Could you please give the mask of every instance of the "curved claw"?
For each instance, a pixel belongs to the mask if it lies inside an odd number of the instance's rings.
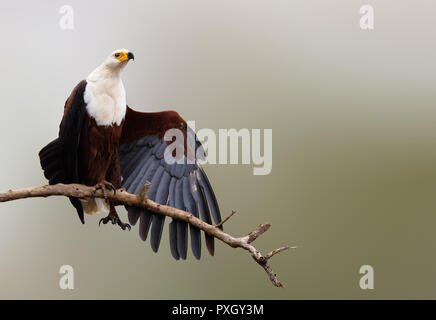
[[[118,224],[122,229],[123,230],[129,229],[127,230],[131,231],[131,226],[129,224],[125,223],[123,223],[119,222]]]
[[[96,185],[97,188],[102,190],[105,198],[106,199],[107,197],[105,193],[106,191],[106,189],[112,190],[114,193],[115,196],[117,189],[116,188],[111,182],[105,181],[102,182]]]
[[[111,190],[115,193],[113,194],[116,195],[116,191],[117,191],[116,187],[110,182],[105,181],[104,184],[108,190],[109,189]]]
[[[107,224],[108,222],[109,221],[105,218],[101,218],[103,219],[100,219],[99,224],[100,227],[101,223],[102,222],[104,223],[102,224]]]
[[[116,194],[116,192],[117,190],[113,184],[111,184],[110,187],[113,191],[114,193],[115,196]]]
[[[131,226],[129,224],[125,223],[124,224],[118,216],[113,206],[111,210],[111,211],[107,217],[100,219],[99,224],[100,227],[102,221],[104,223],[102,224],[107,224],[110,220],[114,226],[115,224],[119,225],[122,229],[122,230],[126,230],[126,227],[129,231],[131,230]]]

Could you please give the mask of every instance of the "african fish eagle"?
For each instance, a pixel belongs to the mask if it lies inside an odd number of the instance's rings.
[[[114,52],[84,80],[78,83],[66,101],[58,137],[42,149],[39,154],[41,165],[49,184],[66,183],[77,183],[115,190],[123,186],[128,192],[138,194],[147,180],[151,185],[147,195],[150,200],[187,211],[209,223],[221,221],[219,206],[209,181],[205,173],[196,161],[196,156],[205,156],[201,144],[196,140],[195,135],[176,111],[150,112],[136,112],[126,105],[126,95],[121,76],[121,72],[130,60],[134,59],[133,53],[125,49],[121,49]],[[151,226],[150,244],[154,252],[158,251],[164,224],[165,216],[154,214],[142,208],[126,207],[130,224],[135,225],[139,218],[139,235],[144,242]],[[84,213],[89,214],[104,212],[109,214],[99,222],[117,224],[124,230],[131,226],[121,221],[115,209],[115,204],[103,199],[79,199],[71,197],[70,201],[75,208],[82,223],[84,223]],[[188,223],[174,219],[169,225],[170,248],[172,256],[176,259],[186,259],[188,244]],[[168,129],[177,129],[183,132],[184,139],[182,161],[168,162],[163,155],[171,142],[163,138]],[[194,256],[199,259],[201,255],[201,236],[199,228],[190,225],[191,248]],[[205,243],[210,254],[214,255],[214,239],[205,233]],[[193,148],[187,143],[189,136],[194,138]]]

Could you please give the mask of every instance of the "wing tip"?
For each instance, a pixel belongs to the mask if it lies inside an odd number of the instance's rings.
[[[159,248],[159,244],[155,244],[154,241],[150,241],[152,250],[153,250],[153,252],[157,253]]]
[[[139,216],[140,221],[139,228],[139,235],[142,241],[146,241],[148,234],[151,222],[152,216],[150,213],[144,210],[143,209],[140,213],[140,218]]]
[[[135,207],[129,207],[131,206],[127,207],[128,217],[129,222],[133,227],[137,223],[140,216],[140,211],[139,209]]]
[[[214,256],[215,251],[214,238],[215,237],[210,236],[205,234],[205,236],[206,246],[208,251],[211,256]]]

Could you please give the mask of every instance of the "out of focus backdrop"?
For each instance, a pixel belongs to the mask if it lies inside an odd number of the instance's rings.
[[[129,64],[123,75],[129,105],[143,111],[175,109],[187,120],[196,120],[196,128],[268,128],[273,130],[273,159],[271,175],[255,176],[250,165],[209,165],[205,167],[216,192],[224,217],[234,209],[238,212],[225,226],[225,230],[235,236],[243,236],[262,222],[272,223],[271,230],[255,242],[265,252],[285,244],[297,245],[299,249],[276,256],[270,263],[287,288],[279,289],[272,286],[262,269],[245,253],[218,242],[215,257],[208,256],[205,248],[200,262],[189,251],[187,261],[176,261],[170,256],[167,221],[159,254],[152,253],[149,242],[139,240],[137,226],[127,233],[112,225],[98,226],[99,216],[87,217],[83,226],[66,198],[29,199],[0,204],[0,298],[112,299],[323,299],[436,298],[436,121],[435,2],[423,0],[384,1],[314,0],[222,0],[84,1],[72,0],[67,3],[63,1],[4,1],[0,3],[0,190],[46,184],[38,160],[39,149],[56,137],[65,101],[75,84],[83,79],[116,48],[127,48],[135,53],[135,61]],[[60,290],[59,285],[59,267],[66,264],[74,266],[75,290]],[[375,11],[375,30],[361,30],[359,7],[364,4],[372,4]],[[359,269],[363,264],[374,267],[374,290],[361,290]],[[62,30],[58,24],[63,15],[58,11],[66,3],[74,8],[74,30]]]

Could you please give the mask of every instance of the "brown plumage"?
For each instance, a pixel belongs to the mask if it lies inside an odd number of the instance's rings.
[[[79,174],[81,178],[81,183],[88,185],[94,185],[104,180],[111,182],[117,188],[121,188],[121,177],[118,150],[124,120],[121,125],[103,126],[98,126],[93,118],[86,114],[84,118],[79,150]]]
[[[86,113],[83,120],[83,124],[79,146],[79,171],[80,183],[90,186],[93,186],[104,181],[108,182],[118,189],[121,187],[121,174],[118,151],[121,134],[124,121],[119,125],[114,124],[110,126],[98,126],[95,120]],[[99,212],[99,208],[93,199],[88,199],[82,203],[85,213],[91,214]],[[109,205],[106,207],[109,209]]]

